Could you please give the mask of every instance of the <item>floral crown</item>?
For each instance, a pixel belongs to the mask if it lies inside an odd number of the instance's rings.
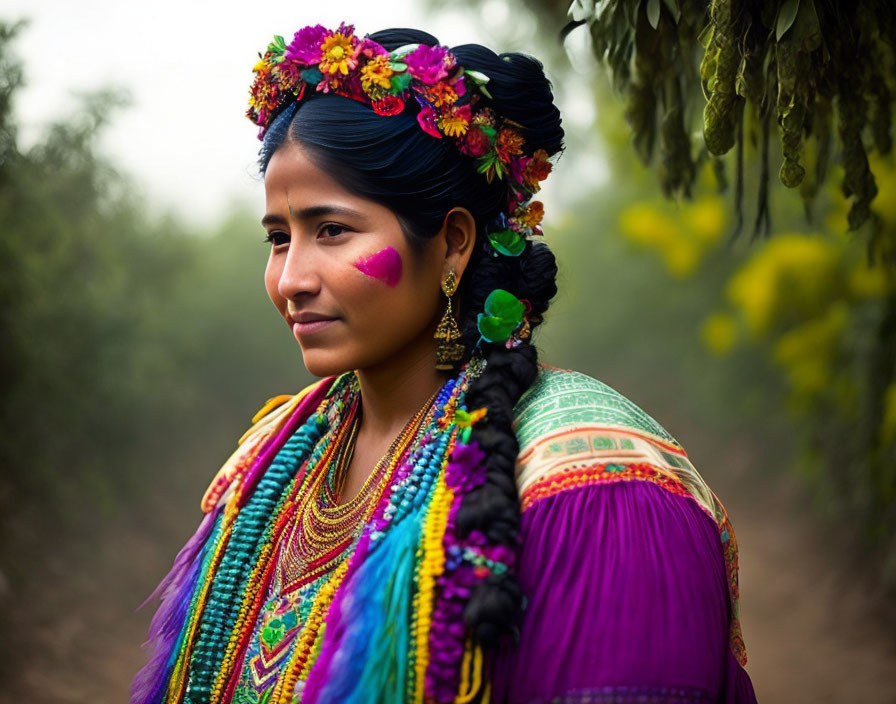
[[[506,209],[489,228],[489,239],[496,253],[517,257],[525,248],[525,237],[542,234],[540,226],[544,211],[542,203],[531,199],[553,167],[545,150],[526,151],[519,124],[498,115],[489,107],[488,76],[460,66],[447,47],[410,44],[390,52],[375,41],[354,35],[354,26],[342,23],[334,32],[318,24],[300,29],[288,45],[282,36],[276,36],[253,69],[255,78],[250,90],[248,117],[260,127],[259,140],[284,107],[302,100],[308,90],[341,95],[368,105],[378,114],[388,116],[400,114],[411,101],[420,107],[416,118],[422,130],[435,138],[453,140],[460,152],[475,159],[478,171],[491,183],[495,179],[507,179],[510,193]]]

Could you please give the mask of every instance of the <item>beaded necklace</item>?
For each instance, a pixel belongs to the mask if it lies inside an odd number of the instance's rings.
[[[333,568],[348,545],[359,536],[362,528],[370,520],[377,503],[398,463],[402,459],[426,418],[432,415],[431,407],[438,390],[408,422],[368,476],[359,492],[346,503],[337,502],[354,449],[354,444],[360,424],[360,404],[357,398],[352,402],[333,442],[328,471],[318,473],[318,477],[296,504],[296,519],[280,552],[280,567],[275,588],[285,593],[313,581]],[[321,463],[326,465],[327,458],[323,457]]]
[[[407,426],[380,469],[370,476],[369,503],[360,514],[359,526],[334,538],[305,523],[304,547],[318,562],[305,560],[305,570],[319,569],[319,577],[294,590],[297,605],[288,640],[277,640],[258,628],[275,585],[291,587],[288,577],[277,584],[280,547],[291,545],[290,528],[322,499],[322,508],[344,508],[335,502],[341,482],[340,469],[347,462],[360,393],[354,373],[338,378],[317,408],[276,453],[256,486],[244,497],[240,486],[216,520],[178,642],[169,662],[166,702],[291,702],[308,686],[301,699],[311,702],[369,700],[368,693],[392,686],[393,700],[432,698],[439,682],[452,677],[458,665],[436,664],[431,655],[443,658],[445,632],[453,634],[463,618],[452,618],[437,597],[441,571],[448,568],[442,542],[449,537],[460,489],[446,483],[446,468],[456,444],[468,441],[470,427],[455,420],[470,382],[481,373],[485,362],[475,357]],[[284,647],[263,691],[247,700],[243,664],[261,636]],[[381,658],[399,655],[398,670],[378,667]],[[365,670],[354,674],[344,668],[345,660]],[[347,687],[356,690],[352,697],[339,694]],[[381,675],[388,673],[389,682],[372,682]],[[303,571],[294,563],[290,577]],[[353,624],[347,632],[340,621]]]

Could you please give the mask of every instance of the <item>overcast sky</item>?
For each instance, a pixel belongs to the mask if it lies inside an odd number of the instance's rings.
[[[46,125],[77,107],[76,94],[106,86],[124,87],[131,93],[132,105],[114,115],[101,147],[117,166],[130,173],[155,208],[172,209],[196,225],[212,225],[237,200],[261,208],[263,194],[253,166],[258,146],[254,127],[244,116],[253,63],[275,33],[290,37],[299,27],[316,22],[335,27],[342,19],[353,21],[361,34],[392,26],[414,26],[432,32],[446,45],[479,42],[500,50],[527,48],[534,54],[535,23],[521,11],[510,13],[504,0],[486,0],[474,14],[467,10],[432,10],[415,1],[272,2],[268,3],[156,0],[151,3],[116,0],[5,0],[3,18],[30,20],[15,46],[25,63],[27,85],[15,103],[26,145]],[[589,124],[593,117],[590,99],[577,92],[571,105],[561,105],[568,128]],[[558,188],[551,180],[573,183],[574,164],[566,163],[563,175],[548,180],[543,196],[549,207]],[[511,38],[497,47],[485,33],[489,27],[508,27]],[[591,182],[603,172],[592,162],[585,171]]]

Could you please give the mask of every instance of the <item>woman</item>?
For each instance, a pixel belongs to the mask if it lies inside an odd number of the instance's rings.
[[[135,680],[132,702],[669,702],[754,702],[736,616],[736,546],[723,509],[675,441],[656,422],[616,392],[585,375],[539,366],[531,337],[555,292],[555,259],[540,239],[541,204],[531,199],[562,147],[563,129],[540,63],[519,53],[499,55],[477,45],[442,48],[433,36],[413,30],[389,30],[361,38],[346,24],[333,31],[319,25],[302,28],[289,43],[277,36],[255,68],[249,115],[259,126],[267,208],[262,221],[271,247],[265,278],[268,295],[294,334],[309,372],[324,379],[293,397],[276,398],[261,412],[202,500],[206,517],[159,588],[163,600],[151,627],[152,659]]]

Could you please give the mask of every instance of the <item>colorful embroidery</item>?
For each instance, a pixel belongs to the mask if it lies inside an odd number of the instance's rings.
[[[640,463],[631,465],[605,464],[578,466],[573,465],[562,472],[549,475],[531,485],[521,496],[522,511],[526,511],[536,502],[553,496],[561,492],[602,483],[639,480],[651,482],[672,493],[683,497],[692,498],[682,483],[673,475],[647,464]]]
[[[516,478],[524,512],[539,500],[566,490],[608,481],[639,480],[650,481],[673,493],[690,497],[716,522],[725,559],[731,611],[729,645],[740,665],[746,665],[746,655],[738,617],[738,565],[736,540],[724,507],[700,475],[679,443],[653,419],[629,400],[601,382],[579,373],[545,367],[540,371],[538,379],[517,405],[515,426],[520,445]]]

